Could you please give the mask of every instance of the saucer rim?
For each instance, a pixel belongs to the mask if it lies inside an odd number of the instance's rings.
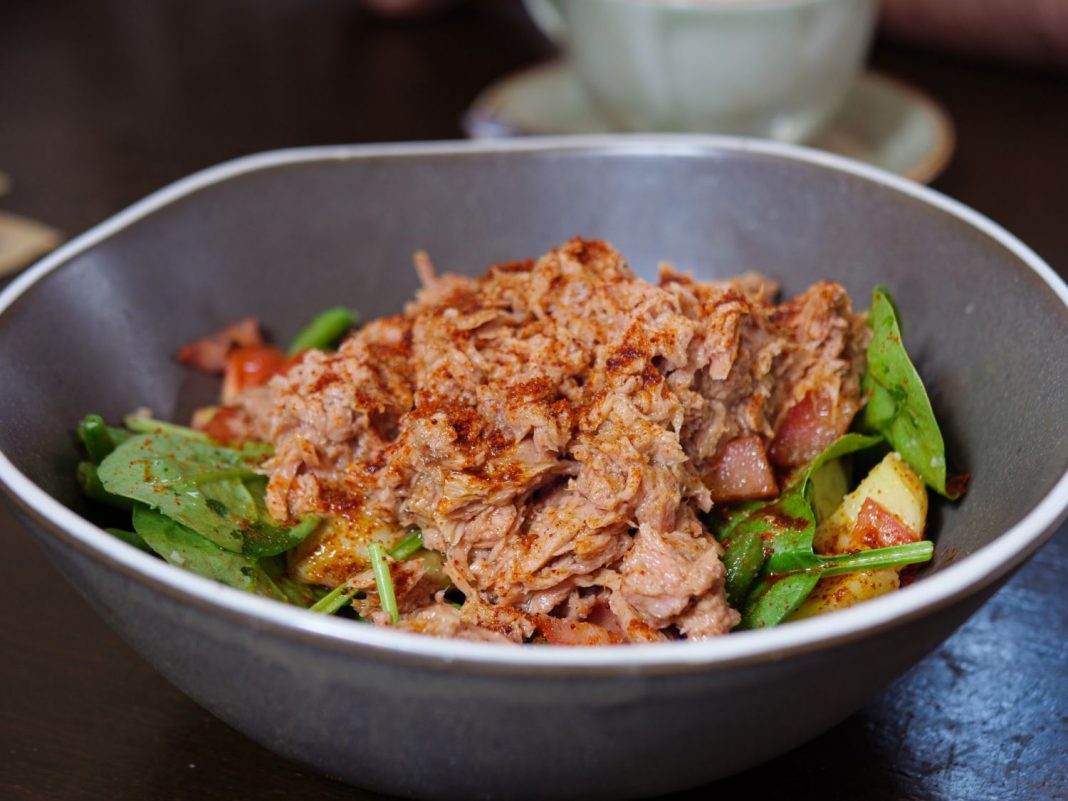
[[[924,153],[923,157],[903,171],[892,170],[882,164],[821,147],[812,140],[797,143],[887,170],[919,183],[927,184],[935,180],[948,166],[957,148],[957,135],[955,125],[946,107],[925,91],[901,78],[873,69],[863,69],[856,79],[858,83],[881,84],[929,119],[935,135],[935,144]],[[480,91],[468,107],[461,120],[462,131],[471,140],[505,139],[532,136],[553,136],[586,135],[562,133],[558,131],[521,127],[506,120],[500,111],[504,97],[514,85],[524,80],[531,80],[541,73],[548,74],[572,69],[566,58],[557,57],[510,72],[496,79]],[[605,130],[604,134],[627,133],[621,131]]]

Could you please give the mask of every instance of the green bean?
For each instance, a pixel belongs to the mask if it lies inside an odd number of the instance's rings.
[[[190,439],[207,442],[211,440],[206,433],[191,428],[160,420],[142,414],[129,414],[124,419],[124,425],[132,431],[145,434],[166,433],[186,437]]]
[[[403,561],[408,559],[423,547],[422,531],[417,529],[388,551],[389,556],[398,561]]]
[[[355,315],[344,307],[334,307],[319,314],[305,327],[298,334],[293,341],[289,349],[289,355],[295,355],[303,351],[313,349],[327,349],[333,347],[338,341],[355,323]]]
[[[821,564],[819,575],[824,577],[859,571],[898,567],[925,562],[931,559],[934,551],[934,543],[926,540],[916,542],[840,555],[818,557]]]
[[[89,414],[78,423],[78,435],[92,461],[98,464],[109,454],[113,451],[117,444],[113,438],[110,430],[100,415]]]
[[[310,607],[310,611],[328,615],[334,614],[344,607],[348,603],[358,591],[358,589],[347,584],[342,584],[332,590]]]
[[[777,625],[795,611],[808,596],[820,578],[867,570],[897,567],[925,562],[932,557],[934,546],[929,540],[895,546],[832,556],[815,555],[810,568],[782,576],[770,575],[750,593],[744,608],[739,629],[762,628]]]
[[[374,542],[368,547],[381,609],[389,615],[391,623],[395,625],[399,619],[399,613],[391,574],[388,559],[383,545],[379,542]]]
[[[85,496],[91,500],[120,509],[129,510],[133,508],[134,501],[130,499],[108,492],[104,487],[99,477],[96,464],[88,461],[78,463],[77,472],[77,480]]]

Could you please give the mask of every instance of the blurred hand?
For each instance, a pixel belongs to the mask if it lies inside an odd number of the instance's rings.
[[[1068,65],[1068,0],[882,0],[882,22],[884,30],[893,35],[927,45],[944,46],[962,52],[1011,58],[1027,62]]]

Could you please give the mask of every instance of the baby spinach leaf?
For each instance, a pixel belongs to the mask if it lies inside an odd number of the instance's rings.
[[[133,513],[134,530],[148,545],[168,563],[233,587],[278,600],[286,600],[286,596],[254,559],[222,548],[191,529],[160,513],[142,506],[136,506]]]
[[[959,488],[947,487],[946,464],[944,441],[924,386],[904,347],[897,310],[885,287],[875,287],[869,321],[873,334],[867,353],[867,368],[862,385],[869,398],[860,423],[867,430],[879,432],[931,488],[951,500],[961,494]]]
[[[763,539],[759,531],[748,530],[731,537],[730,542],[724,553],[723,558],[726,574],[725,579],[728,603],[734,608],[741,608],[745,601],[749,590],[764,565],[765,559]]]
[[[203,536],[221,548],[237,553],[242,551],[244,543],[242,532],[258,520],[259,511],[256,502],[238,476],[254,477],[253,466],[244,453],[178,434],[161,432],[136,435],[120,445],[102,461],[98,471],[103,488],[111,493],[143,502]]]
[[[794,477],[778,500],[753,515],[764,520],[772,536],[772,553],[767,562],[768,571],[772,573],[786,573],[813,568],[819,566],[819,558],[813,553],[812,546],[816,525],[816,520],[809,493],[809,485],[812,475],[828,462],[877,445],[882,441],[881,437],[849,433],[837,439],[800,471]]]
[[[116,528],[106,528],[105,530],[113,536],[123,541],[132,546],[151,554],[155,553],[147,544],[142,537],[135,532]]]
[[[751,595],[743,611],[739,629],[757,629],[776,625],[795,611],[811,593],[820,577],[819,573],[796,573],[777,580],[763,583]]]
[[[128,498],[108,492],[101,483],[97,466],[93,462],[83,461],[77,465],[76,478],[83,493],[86,497],[93,501],[111,506],[118,509],[127,510],[132,508],[133,502]]]
[[[244,487],[252,501],[255,511],[249,520],[249,524],[241,532],[244,540],[243,552],[251,556],[266,557],[281,554],[299,544],[317,528],[321,521],[318,515],[308,515],[300,519],[297,524],[291,527],[280,527],[275,523],[266,506],[266,495],[267,477],[259,474],[243,480]]]
[[[132,499],[145,503],[225,549],[255,557],[265,557],[283,553],[298,544],[318,526],[320,518],[308,515],[292,527],[278,526],[267,510],[265,498],[267,478],[253,471],[254,463],[246,451],[217,446],[179,431],[161,430],[155,433],[136,435],[109,454],[97,471],[102,490],[121,501]]]
[[[810,463],[802,469],[799,478],[802,484],[801,488],[803,492],[807,493],[810,479],[820,468],[831,461],[878,445],[884,439],[879,435],[865,435],[851,432],[840,437],[833,442]]]
[[[829,461],[878,445],[883,440],[878,436],[867,436],[851,433],[837,439],[811,462],[795,474],[777,500],[748,502],[739,506],[738,511],[728,517],[719,538],[727,543],[728,556],[724,558],[728,571],[728,592],[743,592],[743,582],[748,586],[763,565],[763,560],[752,569],[756,559],[753,537],[757,537],[763,542],[762,549],[770,552],[766,568],[773,573],[786,573],[813,568],[817,564],[812,549],[816,520],[808,494],[810,477]],[[731,567],[737,568],[732,577]]]
[[[816,556],[817,563],[810,569],[777,577],[771,574],[751,592],[743,610],[739,629],[763,628],[776,625],[793,613],[808,596],[821,578],[853,572],[903,566],[928,561],[933,554],[934,546],[929,540],[889,547],[832,556]]]
[[[914,543],[855,554],[822,557],[812,551],[816,520],[809,492],[811,476],[830,461],[883,443],[882,437],[847,434],[834,442],[810,463],[795,473],[778,498],[769,502],[750,502],[740,505],[735,513],[728,516],[718,536],[726,547],[724,558],[728,600],[732,607],[743,610],[742,628],[757,628],[775,625],[793,612],[808,595],[821,576],[879,567],[893,567],[925,561],[931,557],[932,543]]]
[[[296,525],[288,528],[280,527],[261,521],[255,522],[243,532],[244,542],[243,552],[248,555],[262,557],[279,555],[298,545],[320,525],[321,517],[314,515],[304,516]]]
[[[232,520],[242,530],[251,525],[258,519],[258,508],[252,495],[241,479],[246,475],[255,475],[250,473],[222,473],[190,481],[186,486],[196,486],[209,509],[218,516]]]
[[[124,423],[130,431],[119,429],[128,437],[131,431],[135,433],[160,433],[185,437],[207,443],[215,442],[206,432],[151,417],[147,412],[134,412],[124,418]],[[273,455],[273,446],[267,442],[247,440],[227,443],[228,449],[240,451],[249,460],[261,460]]]
[[[756,530],[760,530],[765,538],[770,540],[771,553],[766,562],[767,572],[774,574],[784,574],[810,569],[816,564],[812,546],[816,526],[814,512],[800,485],[794,485],[775,502],[754,513],[751,517],[751,524]]]
[[[721,511],[714,509],[710,525],[714,530],[717,541],[727,544],[731,539],[731,535],[738,526],[747,519],[750,513],[767,505],[768,501],[764,500],[755,500],[736,503]],[[723,515],[717,526],[715,521],[717,512]]]
[[[312,606],[326,590],[301,584],[285,575],[285,558],[279,555],[298,544],[320,524],[318,516],[307,516],[291,527],[277,526],[266,507],[266,478],[255,471],[256,461],[266,455],[264,448],[228,448],[213,442],[197,431],[143,418],[130,419],[138,434],[108,429],[99,418],[91,416],[82,421],[78,431],[91,454],[100,459],[100,465],[83,461],[78,468],[78,480],[88,497],[133,511],[133,532],[114,528],[113,535],[131,544],[156,553],[170,563],[236,588],[304,607]]]

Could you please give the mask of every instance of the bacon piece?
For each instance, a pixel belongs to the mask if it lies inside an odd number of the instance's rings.
[[[537,628],[549,644],[556,645],[584,646],[620,644],[623,640],[621,634],[609,630],[593,623],[555,618],[547,615],[536,615]]]
[[[703,476],[703,480],[715,502],[731,502],[776,497],[779,491],[772,468],[768,461],[763,440],[755,434],[735,438],[724,444],[715,455]]]
[[[253,317],[247,317],[228,327],[183,346],[176,355],[176,360],[182,364],[207,373],[223,373],[227,365],[227,357],[235,347],[246,347],[259,346],[263,344],[257,319]]]
[[[198,410],[194,415],[192,427],[205,433],[213,439],[225,442],[241,438],[235,426],[241,416],[241,411],[235,407],[208,407]]]
[[[847,430],[850,422],[849,416],[836,415],[833,403],[824,396],[809,393],[799,402],[792,406],[786,414],[768,450],[771,461],[775,466],[790,468],[807,464]]]
[[[921,537],[886,508],[871,498],[866,498],[858,514],[853,531],[852,541],[856,543],[863,542],[869,549],[882,548],[920,541]]]

